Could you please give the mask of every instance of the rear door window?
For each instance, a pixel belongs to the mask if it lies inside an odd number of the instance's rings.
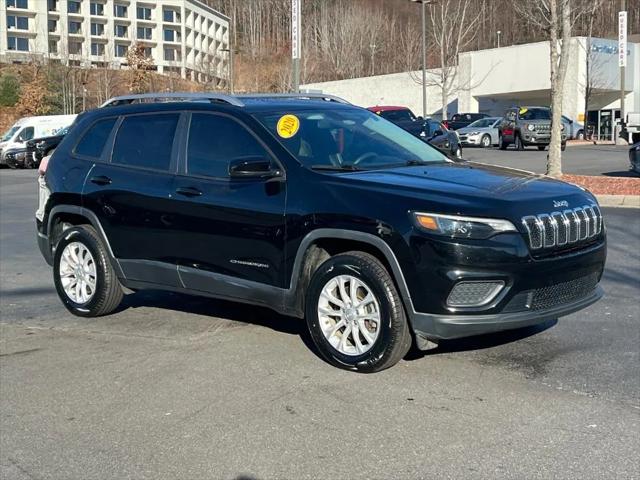
[[[149,114],[128,116],[121,123],[117,133],[111,159],[112,163],[122,165],[164,171],[169,171],[171,166],[173,141],[180,115],[176,113],[169,113],[165,114]]]
[[[258,141],[243,125],[229,117],[221,115],[201,113],[193,113],[191,118],[187,150],[187,173],[190,175],[212,177],[228,177],[229,163],[234,160],[250,157],[258,157],[271,158],[266,150]]]
[[[98,121],[91,126],[85,133],[76,146],[74,152],[78,155],[94,158],[100,158],[107,140],[116,122],[116,118],[106,118]]]

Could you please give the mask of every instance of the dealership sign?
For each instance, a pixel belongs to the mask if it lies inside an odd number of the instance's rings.
[[[300,0],[291,0],[291,23],[292,59],[301,59],[301,43],[300,39],[301,19],[301,9]]]
[[[618,40],[618,49],[619,67],[626,67],[627,35],[627,11],[619,11],[618,22],[619,29]]]

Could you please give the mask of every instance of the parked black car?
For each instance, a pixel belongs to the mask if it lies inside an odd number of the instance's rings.
[[[161,289],[257,304],[306,321],[317,348],[330,363],[342,368],[371,373],[394,365],[408,352],[413,338],[422,350],[443,339],[493,332],[540,323],[584,308],[601,297],[600,281],[606,256],[605,228],[596,200],[588,191],[560,181],[503,168],[449,159],[439,151],[378,116],[333,97],[309,95],[269,97],[192,94],[197,101],[105,107],[83,115],[51,156],[45,174],[39,178],[40,200],[36,216],[38,243],[45,260],[53,266],[53,281],[64,306],[75,315],[90,317],[114,312],[123,298],[123,289]]]
[[[488,117],[490,116],[488,114],[478,113],[456,113],[448,120],[444,120],[443,123],[447,129],[452,130],[457,130],[461,128],[466,127],[477,120]]]
[[[26,143],[27,153],[28,151],[25,167],[28,168],[37,168],[44,157],[51,154],[60,143],[71,127],[66,127],[54,136],[32,139]]]
[[[392,106],[377,106],[368,108],[368,110],[397,125],[412,134],[426,141],[444,152],[449,156],[457,158],[462,158],[462,148],[457,134],[448,130],[442,123],[435,120],[416,117],[410,109],[406,107]]]
[[[640,174],[640,141],[630,147],[629,152],[630,169],[635,173]]]
[[[8,166],[13,169],[21,168],[25,168],[26,160],[27,156],[29,155],[26,147],[22,147],[16,148],[9,149],[3,152],[4,159],[4,163]]]

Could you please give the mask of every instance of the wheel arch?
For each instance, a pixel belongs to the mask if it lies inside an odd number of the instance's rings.
[[[117,259],[114,255],[107,237],[101,224],[98,218],[92,211],[77,205],[57,205],[51,209],[48,217],[46,234],[48,237],[50,251],[54,254],[56,241],[64,230],[63,226],[66,222],[73,226],[86,225],[90,225],[94,228],[103,244],[106,246],[109,259],[119,278],[125,278],[123,271]]]
[[[335,229],[318,229],[311,232],[304,237],[297,251],[290,280],[289,297],[286,302],[290,310],[300,317],[304,316],[305,293],[311,277],[315,271],[326,259],[338,254],[356,250],[371,254],[379,260],[387,269],[392,277],[408,312],[412,312],[413,308],[407,284],[398,259],[389,244],[381,238],[369,233],[351,230]]]

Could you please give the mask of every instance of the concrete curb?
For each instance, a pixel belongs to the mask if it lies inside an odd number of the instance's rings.
[[[601,207],[610,207],[633,208],[640,208],[640,195],[595,195]]]

